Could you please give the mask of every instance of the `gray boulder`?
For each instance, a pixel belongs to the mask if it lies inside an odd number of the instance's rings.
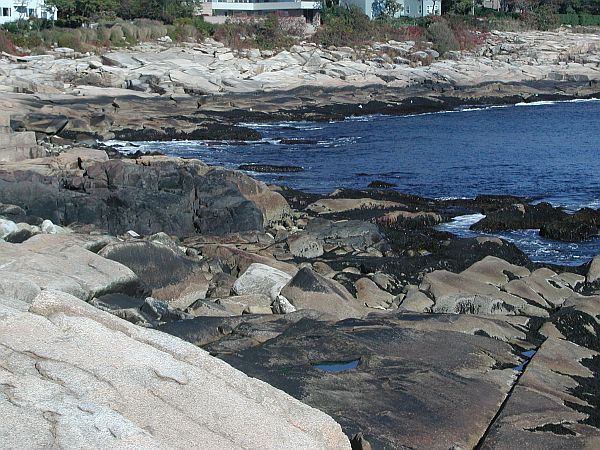
[[[305,233],[320,241],[330,245],[345,248],[349,250],[358,252],[365,251],[371,247],[381,250],[387,249],[387,244],[377,225],[367,222],[356,220],[351,220],[338,222],[334,222],[327,220],[318,218],[309,221],[305,229]]]
[[[258,263],[252,263],[246,270],[236,281],[233,286],[233,291],[238,295],[246,295],[251,294],[268,296],[271,300],[275,300],[279,294],[281,290],[292,278],[289,274],[269,266]]]
[[[295,235],[288,237],[287,241],[291,254],[297,257],[310,259],[322,256],[324,252],[322,243],[308,235],[301,234],[299,235]]]
[[[338,319],[342,319],[352,317],[360,317],[365,314],[365,308],[340,284],[334,280],[323,277],[307,267],[300,270],[281,291],[281,295],[292,305],[298,310],[309,309],[315,310],[329,315]]]
[[[94,297],[105,293],[116,292],[134,292],[140,288],[140,281],[136,274],[123,265],[106,259],[73,243],[70,235],[48,235],[40,234],[20,244],[0,243],[0,278],[17,277],[24,281],[32,283],[42,289],[54,289],[69,293],[83,300],[89,300]]]

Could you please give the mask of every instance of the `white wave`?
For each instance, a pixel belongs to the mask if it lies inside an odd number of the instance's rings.
[[[353,116],[349,116],[344,118],[344,121],[355,122],[367,122],[371,121],[375,119],[382,119],[391,117],[389,116],[388,116],[380,114],[370,114],[372,115]]]
[[[545,101],[523,102],[516,103],[515,106],[535,106],[554,105],[564,103],[573,103],[594,102],[600,100],[595,98],[588,99],[573,99],[567,100]]]
[[[455,217],[449,222],[439,225],[438,229],[449,231],[453,230],[458,231],[463,231],[468,232],[471,225],[476,223],[485,218],[485,215],[477,213],[478,214],[472,214],[460,216]]]
[[[534,102],[520,102],[515,104],[515,106],[519,107],[520,106],[539,106],[550,105],[554,105],[558,103],[557,101],[536,101]]]
[[[325,127],[318,126],[316,122],[298,121],[299,122],[289,121],[282,121],[284,122],[264,123],[254,123],[250,122],[246,123],[240,123],[239,125],[249,128],[256,129],[275,129],[288,128],[305,131],[310,131],[323,129]]]
[[[600,199],[596,199],[590,202],[586,205],[584,205],[590,208],[595,209],[596,209],[600,208]]]
[[[477,107],[476,106],[463,108],[456,110],[458,112],[466,112],[479,111],[483,111],[495,109],[508,108],[514,106],[511,104],[508,104],[504,105],[489,105]]]
[[[436,197],[435,200],[442,201],[462,200],[467,200],[472,198],[473,197],[469,197],[451,196],[444,196],[440,197]],[[397,178],[399,178],[399,176],[394,176]]]

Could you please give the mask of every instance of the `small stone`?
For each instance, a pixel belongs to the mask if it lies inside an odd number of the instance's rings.
[[[278,295],[272,306],[273,311],[277,314],[288,314],[296,311],[296,307],[291,304],[284,296]]]
[[[41,229],[42,233],[49,234],[60,234],[68,232],[68,230],[64,228],[57,225],[53,224],[53,222],[47,219],[43,221],[41,225]]]

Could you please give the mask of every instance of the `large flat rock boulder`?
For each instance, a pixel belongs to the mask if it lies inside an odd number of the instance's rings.
[[[544,317],[548,317],[548,312],[536,304],[531,303],[524,299],[500,290],[496,286],[477,280],[470,275],[456,274],[443,270],[426,273],[420,286],[420,290],[429,294],[433,299],[435,303],[431,308],[432,312],[443,313],[494,314],[515,314],[532,315]]]
[[[350,252],[364,252],[370,249],[375,249],[380,251],[388,247],[377,225],[372,223],[356,220],[351,220],[334,222],[326,219],[317,218],[308,222],[303,234],[324,243],[324,247],[331,251],[337,248],[344,249]]]
[[[27,159],[38,158],[45,155],[45,150],[41,147],[37,145],[37,141],[35,133],[31,131],[17,133],[13,132],[10,126],[10,116],[0,112],[0,164],[22,161]]]
[[[493,425],[481,448],[486,449],[506,449],[521,448],[540,449],[597,448],[600,444],[600,428],[598,428],[598,401],[597,392],[600,374],[598,369],[599,353],[565,340],[553,338],[548,338],[528,364],[526,369],[497,420]]]
[[[5,448],[147,448],[264,449],[289,448],[350,449],[349,441],[335,421],[324,413],[308,406],[263,382],[249,377],[191,344],[163,333],[138,327],[98,310],[76,298],[62,292],[44,291],[29,304],[9,299],[0,299],[0,411],[3,418],[0,424],[0,441]]]
[[[140,279],[147,290],[151,292],[152,296],[171,303],[179,299],[183,300],[183,309],[197,299],[193,297],[198,294],[201,298],[206,292],[208,284],[199,261],[185,255],[183,251],[178,248],[175,242],[171,241],[165,236],[165,242],[146,240],[133,240],[111,243],[99,251],[99,255],[110,260],[115,261],[131,269]],[[183,297],[189,297],[189,301],[186,305]]]
[[[487,449],[502,449],[523,448],[540,449],[597,448],[600,444],[600,419],[598,389],[600,383],[600,296],[573,296],[565,301],[562,307],[541,327],[540,332],[546,339],[526,366],[509,399],[493,424],[481,447]]]
[[[289,213],[289,207],[281,195],[272,191],[263,183],[236,172],[206,166],[199,161],[162,157],[145,157],[135,160],[92,161],[84,168],[66,166],[55,159],[46,158],[27,165],[0,167],[0,202],[10,203],[22,207],[30,214],[51,219],[54,223],[63,224],[79,223],[94,224],[116,235],[132,229],[141,234],[152,234],[160,231],[181,236],[199,233],[220,234],[242,231],[257,230],[285,219]]]
[[[56,235],[42,234],[33,237],[20,244],[0,243],[0,282],[13,276],[29,282],[43,290],[48,289],[60,290],[71,294],[83,300],[90,300],[95,296],[113,292],[134,292],[140,288],[140,281],[136,274],[122,264],[106,259],[82,247],[77,238],[69,234],[62,234]]]
[[[513,264],[494,256],[487,256],[458,274],[445,270],[438,270],[425,274],[419,286],[420,292],[427,295],[433,304],[425,307],[432,312],[443,313],[492,314],[512,314],[529,316],[548,317],[551,310],[562,305],[569,298],[574,295],[574,290],[583,286],[584,278],[576,274],[566,272],[561,275],[547,268],[540,268],[532,272],[527,268]]]
[[[513,368],[521,362],[513,353],[510,345],[491,338],[451,331],[407,329],[384,320],[348,320],[332,323],[303,320],[290,327],[278,337],[255,347],[222,358],[249,375],[259,378],[332,415],[342,426],[349,436],[362,431],[374,448],[416,448],[439,449],[475,447],[509,391],[516,374]]]
[[[511,264],[499,258],[492,256],[487,256],[481,260],[475,263],[461,273],[462,275],[477,281],[490,284],[499,287],[505,286],[509,281],[529,276],[531,272],[527,268]]]

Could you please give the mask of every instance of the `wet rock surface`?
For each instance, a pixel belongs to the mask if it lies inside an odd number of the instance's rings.
[[[509,345],[483,337],[444,331],[421,332],[396,326],[393,322],[374,320],[351,320],[330,324],[319,324],[303,321],[289,328],[281,335],[257,348],[249,349],[223,359],[252,376],[257,377],[332,415],[349,435],[363,431],[367,440],[376,448],[448,448],[448,442],[467,449],[476,445],[506,394],[514,376],[512,369],[493,369],[495,365],[518,365]],[[359,360],[357,368],[329,373],[314,366],[326,362],[331,364]],[[475,407],[478,411],[477,416],[470,413]]]

